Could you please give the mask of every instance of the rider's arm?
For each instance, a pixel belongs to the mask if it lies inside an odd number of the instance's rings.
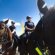
[[[16,31],[15,28],[12,32],[12,34]]]
[[[32,30],[26,26],[25,27],[26,30]]]
[[[35,30],[35,26],[33,22],[33,28],[30,30]]]
[[[27,30],[31,30],[31,31],[35,29],[36,28],[28,28],[26,25],[25,28]]]
[[[34,22],[33,24],[33,28],[29,28],[27,22],[25,24],[25,29],[28,30],[33,31],[35,28]]]
[[[35,27],[33,27],[32,30],[35,30]]]

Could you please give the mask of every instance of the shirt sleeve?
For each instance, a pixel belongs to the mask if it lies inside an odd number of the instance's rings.
[[[26,21],[24,26],[27,26],[27,22]]]
[[[15,29],[16,29],[15,25],[14,28]]]
[[[11,29],[11,26],[8,28]]]

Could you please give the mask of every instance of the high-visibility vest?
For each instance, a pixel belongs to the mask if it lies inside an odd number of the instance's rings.
[[[41,50],[37,47],[35,49],[39,55],[43,55]]]

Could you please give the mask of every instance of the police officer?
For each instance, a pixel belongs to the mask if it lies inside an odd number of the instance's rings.
[[[33,19],[31,17],[27,16],[26,19],[27,21],[25,23],[25,27],[26,39],[26,55],[27,55],[29,51],[28,46],[28,41],[29,37],[28,36],[34,31],[35,27],[35,26],[31,19]]]
[[[16,48],[18,45],[19,38],[18,37],[15,30],[16,26],[15,28],[15,22],[11,21],[11,26],[9,27],[12,33],[14,41],[13,44],[13,54],[15,55],[16,53]]]
[[[15,22],[11,21],[11,24],[13,24],[9,27],[12,33],[14,31],[16,27],[15,26]]]
[[[31,19],[33,19],[31,17],[27,16],[26,19],[27,21],[25,23],[25,33],[29,34],[30,33],[34,31],[35,27],[35,26]]]

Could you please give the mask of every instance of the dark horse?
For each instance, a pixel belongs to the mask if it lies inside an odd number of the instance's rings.
[[[23,33],[20,37],[19,46],[18,44],[20,55],[27,55],[28,54],[26,50],[27,50],[27,42],[26,44],[27,40],[27,37],[25,33]]]
[[[33,33],[31,33],[30,37],[29,35],[30,39],[29,37],[28,47],[30,55],[37,55],[37,52],[36,54],[35,49],[38,45],[39,43],[40,48],[42,48],[48,46],[51,53],[51,55],[55,55],[55,8],[53,7],[49,9],[48,10],[47,6],[44,6],[45,2],[42,0],[38,0],[38,7],[40,11],[43,15],[39,21]],[[41,43],[44,41],[45,42],[45,46]]]
[[[15,35],[13,36],[13,35],[10,30],[6,25],[8,21],[9,20],[6,21],[2,22],[4,21],[0,21],[0,45],[2,45],[2,50],[0,50],[2,55],[7,55],[7,54],[11,55],[15,55],[16,51],[16,48],[18,44],[17,45],[17,40],[16,39],[18,38],[12,38],[14,37],[18,37]],[[13,42],[13,40],[14,40],[14,41]]]

